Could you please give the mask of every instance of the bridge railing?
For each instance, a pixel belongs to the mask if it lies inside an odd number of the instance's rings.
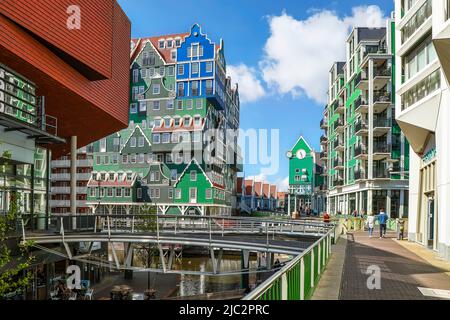
[[[62,230],[67,233],[87,232],[136,233],[156,232],[161,233],[211,233],[215,234],[238,233],[266,233],[270,234],[281,233],[295,233],[310,234],[315,236],[319,236],[325,234],[334,225],[318,222],[295,220],[278,220],[266,218],[256,218],[221,216],[173,215],[139,215],[135,214],[131,215],[89,215],[55,215],[49,218],[42,217],[38,217],[33,220],[36,225],[46,225],[49,227],[40,231],[45,232],[61,232]],[[39,232],[39,228],[26,228],[30,221],[24,219],[22,222],[24,226],[24,230],[32,229],[34,233]],[[37,221],[40,219],[47,219],[45,223]]]
[[[334,227],[307,249],[298,256],[243,298],[243,300],[306,300],[311,298],[315,288],[317,285],[331,254],[332,238],[334,234]]]

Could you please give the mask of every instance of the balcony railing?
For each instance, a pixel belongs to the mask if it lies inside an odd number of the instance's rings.
[[[379,67],[374,70],[374,77],[391,77],[392,75],[392,71],[391,67]]]
[[[373,149],[374,151],[374,153],[390,153],[391,151],[391,145],[387,143],[374,143]]]
[[[327,119],[322,119],[320,122],[320,127],[322,128],[326,128],[328,125]]]
[[[342,167],[343,165],[343,160],[341,158],[337,158],[333,160],[333,166],[334,168],[338,167]]]
[[[388,170],[374,170],[373,173],[373,178],[378,179],[385,179],[390,178],[390,175]]]
[[[324,143],[328,142],[328,138],[326,136],[322,135],[320,138],[320,142],[323,143]]]
[[[365,50],[363,54],[363,61],[365,57],[370,54],[386,54],[387,52],[386,46],[382,46],[378,45],[374,46],[375,45],[366,45],[365,48]]]
[[[344,144],[342,140],[340,139],[336,139],[333,144],[334,149],[338,148],[340,146],[344,146]]]
[[[345,181],[341,178],[337,178],[339,179],[334,179],[333,181],[333,185],[336,186],[343,186],[344,182]]]
[[[343,127],[344,125],[344,121],[343,117],[341,117],[337,119],[335,123],[335,129],[340,128],[338,127]]]
[[[368,129],[367,124],[360,120],[355,124],[355,133],[356,133],[362,130],[366,130]]]
[[[354,104],[354,108],[355,110],[361,106],[364,105],[366,105],[364,106],[368,105],[368,104],[365,99],[364,100],[361,96],[355,100]]]
[[[355,87],[356,87],[361,83],[359,82],[364,81],[368,80],[365,74],[363,76],[363,72],[361,72],[363,71],[359,72],[355,78],[354,83]]]
[[[375,118],[373,121],[373,127],[376,128],[389,128],[391,127],[391,123],[390,119],[382,118],[383,117],[379,118]]]
[[[320,154],[320,158],[322,159],[326,159],[328,155],[327,152],[322,151]]]
[[[367,150],[365,146],[366,145],[360,144],[356,146],[355,145],[354,153],[355,157],[362,155],[367,155]]]
[[[374,103],[390,103],[391,101],[391,94],[385,91],[380,91],[382,92],[375,92],[374,95]]]
[[[354,171],[354,180],[361,180],[366,179],[365,172],[359,171]]]

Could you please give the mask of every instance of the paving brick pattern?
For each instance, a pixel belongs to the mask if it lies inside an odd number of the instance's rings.
[[[375,230],[373,238],[369,238],[366,232],[358,232],[354,233],[354,241],[348,241],[342,279],[339,300],[389,300],[434,299],[432,298],[423,296],[417,287],[425,287],[429,288],[450,290],[450,278],[444,273],[447,271],[433,266],[412,252],[399,245],[393,238],[396,236],[392,233],[388,233],[386,238],[382,239],[378,238],[378,230]],[[367,268],[373,265],[379,266],[381,273],[381,289],[370,290],[367,286],[367,281],[370,275],[366,274]]]

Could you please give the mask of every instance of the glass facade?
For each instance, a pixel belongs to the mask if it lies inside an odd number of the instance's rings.
[[[406,42],[419,28],[430,16],[431,18],[432,10],[432,0],[427,0],[422,6],[411,18],[405,25],[401,31],[401,38],[402,44]]]
[[[402,95],[402,103],[401,107],[402,111],[408,108],[417,102],[421,100],[426,97],[440,88],[441,72],[439,68],[410,89]]]

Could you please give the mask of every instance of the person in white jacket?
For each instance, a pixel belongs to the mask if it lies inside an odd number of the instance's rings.
[[[373,231],[375,226],[375,217],[372,212],[369,212],[366,222],[367,228],[368,226],[369,238],[372,238]]]

